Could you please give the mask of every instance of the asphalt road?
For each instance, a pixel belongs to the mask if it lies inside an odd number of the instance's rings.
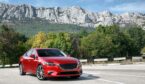
[[[42,81],[38,80],[35,76],[29,74],[24,76],[21,76],[20,77],[18,68],[4,68],[6,69],[1,68],[0,71],[0,84],[68,84],[66,83],[73,84],[145,84],[145,64],[138,64],[134,65],[108,65],[106,66],[100,65],[92,66],[91,69],[89,65],[89,67],[86,66],[82,68],[84,68],[84,72],[82,76],[78,79],[62,78],[49,79],[44,81]],[[94,68],[97,67],[99,68]]]

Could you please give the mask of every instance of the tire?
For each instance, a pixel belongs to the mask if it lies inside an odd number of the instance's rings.
[[[44,71],[42,65],[40,65],[37,67],[36,74],[37,78],[40,80],[45,80],[46,78],[44,76]]]
[[[23,65],[21,64],[19,65],[20,75],[26,75],[26,72],[24,72],[23,67]]]

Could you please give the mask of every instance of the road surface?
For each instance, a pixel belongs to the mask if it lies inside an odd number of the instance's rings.
[[[42,81],[38,80],[35,76],[29,74],[24,76],[21,76],[20,77],[18,68],[1,68],[0,71],[0,84],[68,84],[66,83],[73,84],[145,84],[145,64],[137,64],[133,65],[94,65],[84,66],[84,72],[80,78],[78,79],[62,78],[50,79]]]

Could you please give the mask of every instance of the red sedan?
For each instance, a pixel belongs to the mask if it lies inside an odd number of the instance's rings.
[[[63,52],[58,49],[46,48],[47,49],[41,48],[33,48],[35,49],[31,49],[24,54],[24,55],[20,57],[19,64],[20,71],[20,75],[25,75],[27,73],[31,73],[36,75],[38,79],[42,80],[47,78],[50,77],[69,77],[76,78],[80,77],[80,76],[82,73],[82,67],[80,61],[78,59],[68,56]]]

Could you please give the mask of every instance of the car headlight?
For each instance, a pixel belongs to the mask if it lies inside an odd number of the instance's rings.
[[[45,65],[51,66],[55,66],[58,65],[52,62],[44,62]]]
[[[78,68],[81,68],[82,66],[81,62],[79,60],[78,62]]]

